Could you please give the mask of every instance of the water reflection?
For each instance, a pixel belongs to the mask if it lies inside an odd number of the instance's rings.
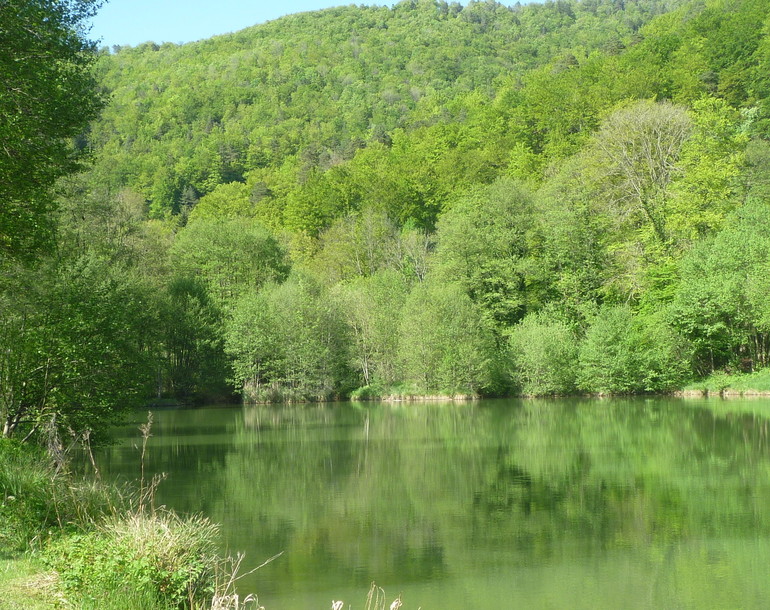
[[[361,607],[372,579],[394,595],[402,591],[408,608],[595,607],[764,607],[770,593],[765,574],[770,556],[770,460],[768,456],[768,401],[636,400],[484,401],[466,404],[350,405],[222,408],[157,412],[145,470],[170,473],[159,491],[159,501],[182,511],[202,512],[221,523],[226,547],[246,553],[253,566],[283,550],[282,557],[242,581],[242,591],[256,591],[267,609],[328,608],[333,597]],[[138,469],[136,422],[119,432],[125,440],[102,455],[102,468],[115,476],[135,477]]]

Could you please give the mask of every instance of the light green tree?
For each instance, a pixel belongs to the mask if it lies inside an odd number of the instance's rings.
[[[223,219],[200,219],[192,222],[179,232],[170,252],[171,266],[178,275],[199,276],[205,282],[213,303],[223,311],[228,310],[237,299],[246,292],[257,290],[268,281],[280,281],[286,276],[288,269],[284,250],[270,232],[256,221],[242,218]]]
[[[692,133],[692,122],[685,108],[667,103],[657,103],[650,101],[640,101],[618,110],[603,123],[594,141],[594,145],[598,154],[597,163],[604,171],[603,183],[609,208],[619,223],[631,228],[644,228],[644,238],[665,246],[670,239],[666,216],[666,205],[670,184],[679,169],[680,157],[683,145]]]
[[[369,276],[336,287],[335,298],[339,304],[350,335],[350,356],[351,366],[361,374],[364,385],[389,386],[399,382],[397,365],[398,355],[398,329],[400,314],[407,296],[409,287],[407,279],[401,274],[393,270],[386,269]]]
[[[666,221],[670,239],[681,246],[689,245],[701,237],[720,230],[728,214],[742,203],[744,192],[744,173],[746,162],[746,149],[749,139],[747,132],[750,121],[723,101],[715,98],[704,98],[694,103],[691,113],[693,130],[691,136],[682,146],[679,163],[680,173],[671,181]]]
[[[382,269],[394,266],[396,257],[399,232],[395,224],[385,213],[368,208],[359,212],[338,219],[319,237],[319,250],[312,263],[312,268],[332,283],[371,275]]]
[[[217,185],[211,192],[201,197],[190,212],[190,221],[202,219],[249,218],[254,216],[254,208],[249,196],[249,190],[246,184],[238,182]]]
[[[484,323],[482,311],[470,299],[461,286],[453,283],[426,282],[415,286],[403,307],[400,327],[399,358],[402,379],[408,387],[419,393],[462,394],[475,394],[497,390],[496,366],[493,335]]]
[[[232,361],[234,385],[247,401],[293,400],[325,400],[344,390],[351,376],[347,364],[347,333],[339,311],[310,277],[295,274],[282,284],[267,284],[259,293],[247,293],[238,301],[226,326],[225,348]]]

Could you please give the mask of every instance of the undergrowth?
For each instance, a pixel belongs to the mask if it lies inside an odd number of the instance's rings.
[[[183,516],[164,508],[155,508],[155,490],[162,478],[145,479],[144,459],[152,423],[152,416],[140,429],[143,437],[139,486],[132,492],[73,476],[43,450],[6,440],[0,441],[0,559],[8,560],[30,552],[40,557],[50,572],[46,577],[54,590],[53,597],[63,600],[64,607],[100,610],[166,610],[189,609],[234,610],[259,607],[255,596],[238,597],[234,587],[241,558],[220,557],[216,551],[219,528],[203,516]]]
[[[219,559],[216,553],[217,526],[202,517],[181,517],[171,511],[160,510],[151,512],[143,511],[116,516],[107,520],[88,533],[64,537],[50,545],[44,555],[46,563],[59,574],[60,584],[66,593],[76,595],[84,601],[101,602],[106,591],[135,596],[137,605],[159,608],[197,607],[214,595],[214,576]]]

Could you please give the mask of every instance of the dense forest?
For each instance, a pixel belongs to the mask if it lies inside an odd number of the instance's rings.
[[[79,92],[93,82],[100,94],[65,106],[90,122],[86,130],[59,129],[40,158],[61,157],[60,171],[29,173],[4,159],[1,170],[0,406],[5,436],[53,422],[64,430],[93,429],[119,409],[154,398],[194,399],[299,400],[396,395],[472,395],[666,392],[716,371],[752,371],[770,363],[770,3],[764,0],[568,0],[510,7],[491,1],[457,4],[431,0],[405,0],[391,7],[350,6],[300,14],[195,43],[73,49],[75,59],[89,54]],[[31,127],[1,126],[4,140]],[[38,122],[50,119],[42,101]]]

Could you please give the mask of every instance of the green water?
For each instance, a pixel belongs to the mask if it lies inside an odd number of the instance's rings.
[[[770,608],[770,400],[712,400],[636,399],[604,400],[481,401],[463,404],[426,404],[227,407],[156,411],[145,471],[169,473],[159,490],[159,502],[181,511],[201,512],[222,525],[223,543],[230,551],[247,553],[242,572],[281,552],[281,557],[238,582],[241,594],[255,592],[267,610],[328,609],[335,599],[361,610],[372,580],[385,589],[389,602],[400,593],[407,609],[594,608]],[[103,470],[119,478],[138,478],[141,415],[117,433],[121,441],[99,457]]]

